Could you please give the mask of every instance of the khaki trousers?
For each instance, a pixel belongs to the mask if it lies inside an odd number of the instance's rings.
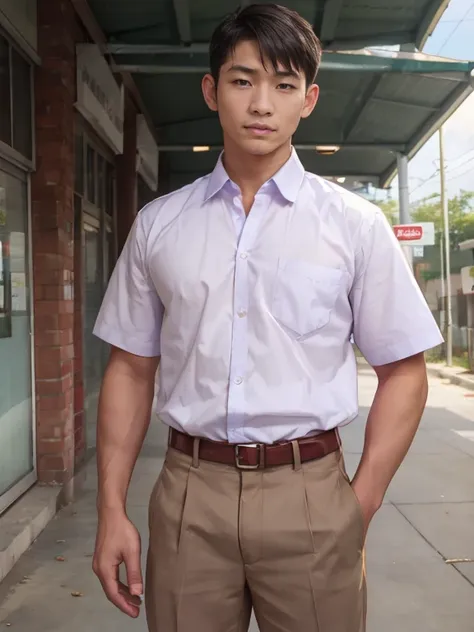
[[[252,606],[261,632],[365,632],[366,588],[364,566],[364,524],[360,506],[348,481],[340,451],[301,465],[296,453],[296,465],[261,470],[243,471],[230,466],[200,461],[169,448],[164,465],[150,499],[149,515],[150,543],[148,555],[145,599],[149,632],[247,632]]]

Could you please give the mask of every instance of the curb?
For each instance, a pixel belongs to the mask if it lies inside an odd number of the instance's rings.
[[[53,487],[36,484],[31,488],[0,517],[0,583],[4,580],[19,559],[23,555],[62,508],[75,500],[81,489],[85,480],[85,463],[66,485]]]
[[[468,390],[474,391],[474,379],[465,377],[461,374],[454,374],[442,368],[432,367],[434,366],[428,366],[427,371],[429,375],[450,381],[452,384],[460,386]]]

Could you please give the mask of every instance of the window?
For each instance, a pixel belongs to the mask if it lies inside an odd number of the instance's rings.
[[[105,172],[106,162],[104,158],[99,154],[97,156],[97,183],[98,191],[97,202],[97,206],[101,209],[105,209]]]
[[[111,163],[107,162],[106,167],[106,188],[105,211],[110,217],[114,217],[115,195],[115,183],[114,168]]]
[[[10,67],[9,46],[7,41],[0,35],[0,98],[1,102],[0,113],[0,140],[10,145],[11,143],[11,114],[10,91]]]
[[[31,160],[33,152],[32,109],[32,66],[0,33],[0,140],[12,147],[22,155]]]
[[[13,126],[13,147],[21,154],[31,159],[32,155],[32,118],[31,85],[31,67],[21,55],[13,49],[11,50],[12,84]]]
[[[87,189],[87,199],[91,204],[96,204],[96,154],[93,148],[88,144],[86,154],[86,167]]]
[[[75,139],[75,192],[82,196],[84,193],[84,145],[83,136],[80,134],[76,134]]]

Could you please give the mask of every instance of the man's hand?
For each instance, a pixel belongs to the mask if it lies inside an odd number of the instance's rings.
[[[425,360],[423,354],[418,354],[393,363],[374,368],[379,381],[377,391],[370,411],[366,428],[364,448],[360,463],[352,483],[352,487],[360,503],[367,529],[374,515],[381,505],[388,487],[409,449],[418,427],[426,403],[428,388]]]
[[[367,535],[368,529],[373,518],[381,505],[380,501],[374,497],[373,491],[370,489],[364,489],[364,487],[358,483],[357,479],[354,479],[351,485],[354,492],[359,502],[364,521],[364,537]]]
[[[98,577],[108,599],[123,612],[133,618],[137,618],[140,612],[141,598],[143,591],[143,583],[141,569],[141,545],[139,533],[123,511],[115,511],[105,510],[99,517],[99,521],[93,565],[94,572]],[[121,563],[125,563],[128,586],[119,581],[119,567]]]

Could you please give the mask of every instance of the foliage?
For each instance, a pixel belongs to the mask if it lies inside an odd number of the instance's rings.
[[[451,246],[456,249],[460,242],[465,240],[474,238],[474,191],[461,191],[459,194],[448,201],[448,212]],[[411,209],[412,222],[434,222],[437,244],[443,229],[443,216],[440,198],[435,194],[421,200],[416,206]],[[398,205],[395,200],[391,200],[378,204],[392,225],[398,223]]]

